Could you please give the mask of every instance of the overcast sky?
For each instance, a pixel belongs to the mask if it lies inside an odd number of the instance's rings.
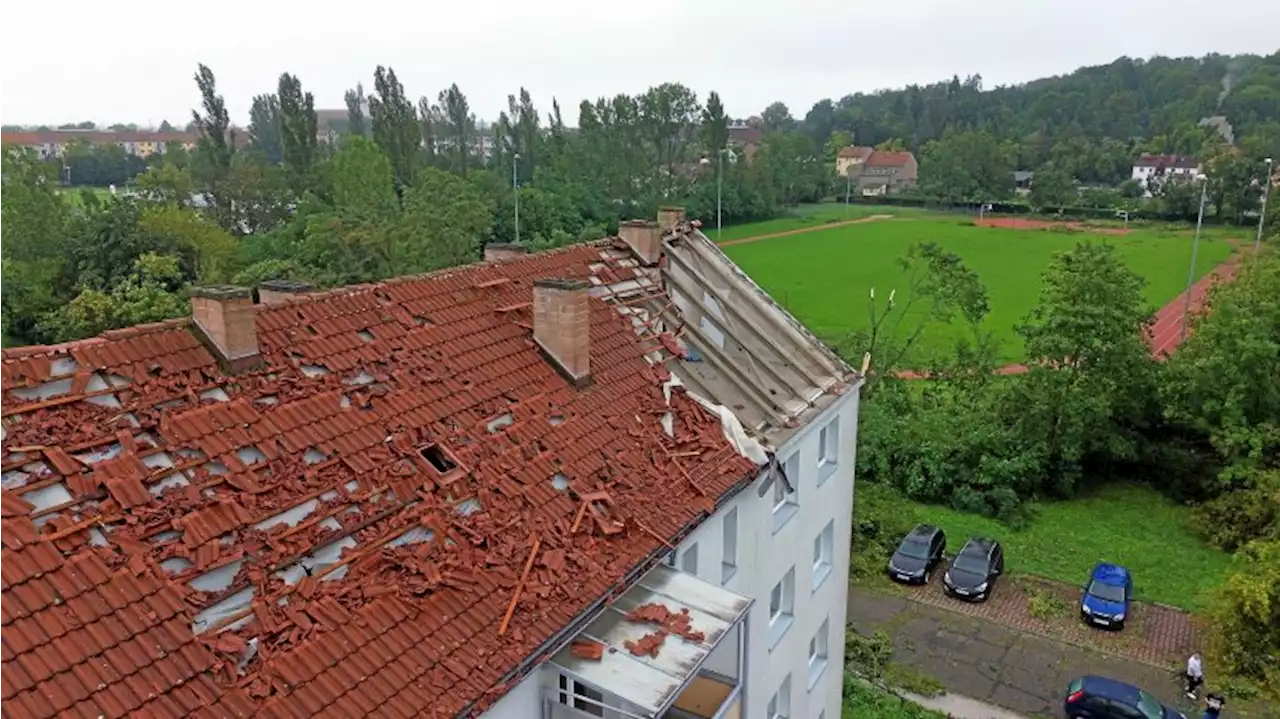
[[[793,0],[769,3],[732,0],[481,0],[476,2],[223,0],[213,3],[105,4],[98,0],[62,0],[54,5],[6,1],[3,15],[8,31],[0,48],[0,120],[10,125],[81,121],[185,124],[200,99],[192,76],[199,61],[212,67],[235,123],[245,124],[252,95],[273,91],[281,71],[296,73],[321,107],[342,107],[343,92],[361,80],[369,90],[376,64],[393,66],[413,100],[458,82],[480,119],[496,117],[509,95],[526,86],[544,113],[557,96],[568,122],[575,125],[579,100],[622,92],[635,93],[667,80],[685,83],[703,99],[708,91],[719,90],[731,117],[755,114],[771,101],[783,100],[799,118],[819,99],[979,73],[988,87],[1068,72],[1081,65],[1104,64],[1119,56],[1202,55],[1210,52],[1270,54],[1280,46],[1280,0]]]

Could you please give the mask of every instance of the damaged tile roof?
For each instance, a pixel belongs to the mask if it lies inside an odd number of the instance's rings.
[[[383,704],[448,716],[495,696],[504,676],[571,620],[755,470],[723,440],[719,421],[678,391],[667,405],[661,386],[667,371],[644,360],[647,349],[627,321],[602,302],[591,302],[593,388],[574,390],[534,349],[527,330],[530,282],[545,276],[587,276],[600,251],[583,246],[513,262],[339,292],[258,310],[257,324],[265,368],[228,378],[182,321],[126,330],[62,347],[4,352],[4,701],[14,716],[45,717],[74,707],[80,714],[115,716],[132,711],[175,717],[211,707],[217,712],[359,716]],[[666,436],[659,420],[671,410],[675,436]],[[497,632],[513,596],[516,604],[504,635]]]
[[[260,367],[227,375],[184,317],[54,347],[8,349],[3,352],[3,698],[6,716],[284,716],[469,715],[490,705],[532,665],[554,653],[561,631],[598,600],[623,588],[759,470],[729,443],[721,419],[672,382],[668,367],[689,359],[679,334],[639,318],[621,292],[589,300],[591,386],[573,387],[536,349],[531,330],[533,281],[550,277],[589,279],[593,286],[638,286],[648,302],[669,302],[620,241],[611,239],[512,260],[323,293],[255,308]]]

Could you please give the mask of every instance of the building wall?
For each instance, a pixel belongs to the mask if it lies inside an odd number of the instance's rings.
[[[778,459],[784,463],[797,452],[799,471],[796,512],[775,532],[772,488],[760,497],[761,476],[700,526],[677,548],[675,567],[687,568],[686,555],[697,552],[696,573],[700,578],[755,600],[748,621],[744,717],[764,717],[769,700],[790,675],[789,719],[815,719],[823,712],[826,719],[838,719],[840,712],[845,621],[846,615],[859,392],[848,392],[778,451]],[[769,611],[771,590],[793,569],[795,574],[791,625],[777,642],[771,646]],[[819,441],[821,429],[839,418],[838,462],[833,472],[819,485]],[[817,589],[813,589],[813,544],[829,522],[833,526],[832,567]],[[825,620],[827,624],[827,667],[811,690],[807,687],[808,645]],[[726,581],[723,574],[724,526],[728,514],[737,511],[737,568]]]
[[[542,687],[542,672],[536,670],[509,691],[482,715],[487,719],[542,719],[543,696]]]

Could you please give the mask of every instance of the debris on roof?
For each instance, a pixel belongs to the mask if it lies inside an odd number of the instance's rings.
[[[574,656],[591,661],[601,661],[605,650],[604,644],[598,641],[582,639],[572,641],[571,650]]]
[[[686,373],[687,358],[671,349],[698,340],[667,289],[666,265],[642,266],[618,239],[375,284],[311,293],[235,311],[254,326],[195,330],[188,318],[146,325],[58,346],[3,351],[3,697],[8,715],[46,718],[57,714],[186,716],[205,710],[227,715],[334,712],[357,717],[383,706],[448,716],[479,713],[533,663],[557,650],[551,639],[638,568],[652,563],[759,470],[725,438],[727,430],[702,404],[757,407],[742,433],[774,441],[849,385],[849,371],[811,339],[685,223],[664,233],[664,249],[682,244],[683,287],[712,272],[717,305],[736,304],[726,336],[751,324],[775,346],[751,338]],[[549,361],[535,340],[534,282],[546,278],[573,280],[563,291],[588,293],[582,320],[589,328],[550,348],[568,371]],[[257,346],[254,363],[229,362],[216,351]],[[676,613],[662,620],[663,631],[696,634]],[[575,338],[590,342],[588,375]],[[668,382],[678,371],[690,390]]]

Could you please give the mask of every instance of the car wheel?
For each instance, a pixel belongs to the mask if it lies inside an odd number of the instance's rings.
[[[932,573],[930,569],[926,568],[923,577],[923,585],[929,585],[931,581],[931,577]]]

